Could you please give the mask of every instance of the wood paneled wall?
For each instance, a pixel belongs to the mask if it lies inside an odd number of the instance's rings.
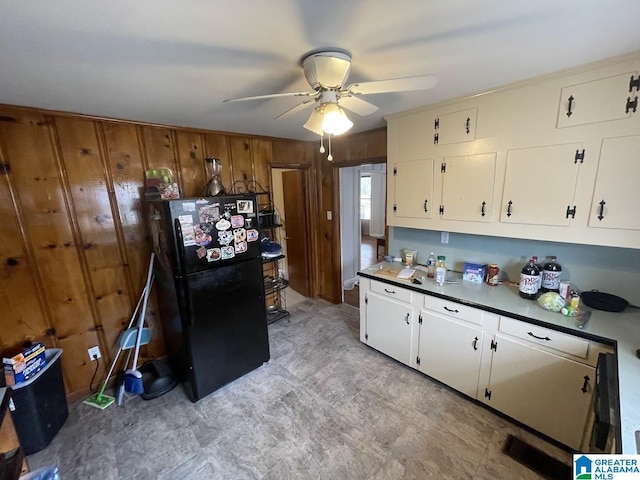
[[[317,233],[318,243],[318,258],[322,260],[318,265],[318,282],[320,286],[320,296],[329,301],[336,303],[341,301],[342,292],[341,275],[341,256],[339,240],[340,236],[339,227],[340,222],[339,207],[338,168],[369,163],[380,163],[386,161],[387,151],[387,138],[386,127],[379,129],[332,138],[332,152],[334,159],[330,163],[327,159],[327,153],[321,154],[318,149],[319,143],[314,143],[314,150],[316,154],[318,169],[318,190],[319,208]],[[331,212],[332,220],[328,219],[327,212]]]
[[[243,188],[238,182],[255,181],[269,190],[269,164],[273,162],[309,162],[310,147],[302,142],[140,124],[8,106],[0,106],[0,251],[0,350],[15,347],[26,341],[42,341],[46,346],[64,349],[62,363],[67,393],[86,394],[96,365],[88,357],[87,348],[98,344],[104,355],[96,379],[103,379],[121,333],[128,323],[143,286],[150,255],[150,247],[140,207],[144,170],[169,166],[176,176],[183,196],[200,196],[206,182],[204,158],[213,155],[223,160],[223,185]],[[152,342],[142,349],[141,361],[163,355],[165,351],[153,293],[145,320],[152,331]]]

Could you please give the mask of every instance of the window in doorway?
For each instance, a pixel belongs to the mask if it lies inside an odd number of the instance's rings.
[[[360,219],[367,220],[371,219],[371,175],[363,175],[360,179]]]

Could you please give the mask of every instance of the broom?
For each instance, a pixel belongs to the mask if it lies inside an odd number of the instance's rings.
[[[114,397],[104,394],[108,382],[112,374],[119,357],[123,349],[123,343],[121,339],[119,349],[112,363],[109,371],[99,391],[93,394],[83,401],[84,404],[104,410],[114,403],[115,399]],[[123,333],[125,336],[133,324],[144,297],[144,290],[140,297],[127,328]]]
[[[139,310],[144,300],[144,305],[142,315],[142,323],[144,320],[144,312],[149,295],[147,291],[151,289],[150,273],[147,273],[147,281],[141,294],[128,326],[126,330],[124,331],[120,340],[120,346],[113,361],[102,386],[97,392],[85,399],[82,403],[103,410],[111,406],[116,399],[113,397],[104,393],[112,373],[123,349],[132,347],[128,343],[128,335],[135,320]],[[139,341],[142,333],[139,329],[135,344],[139,346]],[[151,254],[151,266],[153,266],[153,254]]]
[[[136,340],[135,351],[133,358],[133,368],[126,371],[124,381],[125,389],[128,393],[139,394],[144,393],[144,388],[142,374],[137,368],[138,359],[141,342],[147,304],[152,282],[153,272],[153,267],[155,255],[152,251],[143,298],[141,314],[138,323],[138,332]]]

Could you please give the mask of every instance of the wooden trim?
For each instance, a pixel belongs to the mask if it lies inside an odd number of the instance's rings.
[[[376,157],[363,159],[351,160],[338,163],[332,163],[333,180],[334,188],[334,239],[335,237],[333,253],[336,263],[336,267],[333,272],[334,282],[339,288],[338,298],[342,299],[343,288],[342,281],[342,275],[341,252],[342,250],[340,226],[341,222],[340,211],[341,213],[340,194],[339,168],[354,167],[365,165],[387,163],[387,157]],[[388,226],[385,224],[385,253],[388,245]],[[385,213],[386,211],[386,195],[385,197]]]
[[[331,166],[335,168],[347,167],[358,166],[369,164],[378,164],[387,162],[387,156],[379,156],[381,157],[376,157],[360,159],[347,160],[339,162],[331,162]]]
[[[308,254],[306,261],[306,265],[309,276],[309,280],[308,285],[310,297],[314,298],[318,297],[318,272],[316,263],[314,259],[318,258],[315,240],[317,236],[316,222],[317,208],[313,208],[318,203],[312,201],[315,196],[314,188],[315,182],[312,181],[312,172],[311,165],[294,163],[270,163],[269,166],[269,190],[273,196],[272,173],[272,169],[302,170],[304,187],[307,193],[304,204],[306,220],[305,225],[306,246]]]

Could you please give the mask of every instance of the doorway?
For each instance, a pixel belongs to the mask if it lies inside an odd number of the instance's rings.
[[[281,224],[279,241],[283,250],[284,258],[281,263],[282,275],[289,283],[289,287],[286,292],[288,306],[310,297],[311,288],[310,283],[310,256],[308,212],[307,175],[306,169],[272,167],[271,171],[274,208],[279,215]]]
[[[385,248],[386,210],[386,163],[341,167],[339,171],[340,213],[340,235],[342,274],[342,301],[358,307],[357,282],[357,271],[377,263],[384,254]]]

